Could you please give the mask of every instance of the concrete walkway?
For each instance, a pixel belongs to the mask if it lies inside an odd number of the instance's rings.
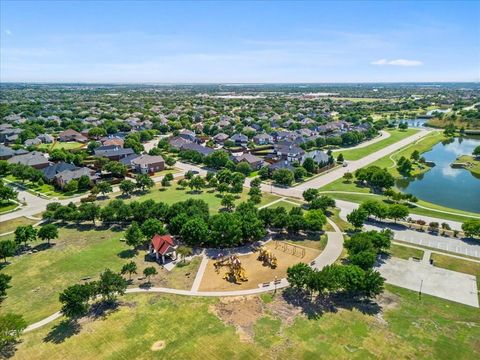
[[[128,288],[125,293],[160,293],[189,296],[218,297],[251,295],[258,294],[284,288],[288,286],[288,281],[284,278],[276,281],[272,280],[266,287],[259,284],[258,288],[232,291],[198,291],[208,260],[208,256],[204,256],[202,262],[198,271],[191,289],[185,290],[159,287],[143,288]],[[327,232],[328,240],[325,249],[320,253],[318,257],[314,259],[312,267],[320,269],[327,265],[333,264],[339,257],[343,249],[343,236],[336,224],[332,220],[328,219],[335,231],[333,232]],[[39,328],[57,319],[63,315],[59,311],[40,321],[30,325],[26,328],[25,332],[31,331]]]

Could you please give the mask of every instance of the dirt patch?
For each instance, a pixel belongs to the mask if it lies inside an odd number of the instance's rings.
[[[290,325],[294,323],[296,316],[304,315],[301,306],[298,306],[291,303],[287,302],[285,298],[279,294],[274,297],[273,301],[267,304],[266,307],[269,313],[281,320],[283,324]]]
[[[252,342],[254,334],[253,327],[256,322],[264,313],[263,307],[261,299],[256,296],[248,296],[246,297],[231,297],[221,298],[219,303],[213,306],[211,306],[209,310],[222,320],[226,324],[234,326],[242,342]]]
[[[151,346],[151,350],[154,351],[159,351],[164,349],[165,347],[165,341],[161,340],[156,342]]]
[[[378,304],[382,309],[382,312],[397,308],[400,304],[401,299],[400,298],[400,297],[386,290],[384,290],[381,294],[377,296],[376,300]]]

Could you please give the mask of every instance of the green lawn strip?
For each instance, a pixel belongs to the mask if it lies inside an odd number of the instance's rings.
[[[344,179],[339,179],[319,189],[320,192],[336,199],[360,203],[366,200],[376,199],[385,201],[387,197],[371,193],[368,187],[359,186],[353,182],[347,183]],[[439,205],[427,202],[419,199],[417,204],[429,208],[425,209],[417,206],[410,208],[411,213],[421,215],[435,217],[455,221],[463,222],[470,218],[462,215],[467,215],[480,218],[480,214],[456,209],[449,208]],[[448,214],[440,211],[450,212],[454,214]],[[353,194],[343,192],[352,192]]]
[[[456,256],[459,256],[468,260],[469,259],[476,260],[480,260],[480,258],[455,252],[448,251],[441,249],[436,248],[418,244],[414,244],[409,242],[396,239],[393,241],[399,245],[405,244],[405,246],[414,246],[419,248],[428,250],[432,250],[432,252],[442,253],[449,254]]]
[[[278,202],[277,202],[267,207],[272,208],[284,207],[287,211],[288,211],[294,207],[296,207],[300,206],[300,204],[296,205],[290,202],[288,202],[283,200]]]
[[[37,223],[39,221],[29,219],[25,217],[20,217],[14,219],[1,222],[0,223],[0,234],[1,234],[13,231],[19,226],[24,225],[28,225]]]
[[[471,172],[474,176],[479,177],[480,177],[480,160],[478,160],[478,158],[471,156],[467,155],[463,155],[459,157],[458,157],[454,163],[455,164],[461,164],[461,167]]]
[[[0,201],[0,214],[3,213],[9,212],[13,210],[19,206],[20,205],[12,201]]]
[[[469,274],[474,275],[478,277],[480,276],[480,263],[461,259],[449,256],[436,253],[432,253],[431,258],[433,261],[435,266],[443,268],[450,270]]]
[[[408,129],[406,130],[389,130],[390,136],[387,138],[374,143],[367,146],[356,149],[349,150],[348,148],[336,150],[333,152],[334,156],[338,156],[341,152],[346,160],[358,160],[385,147],[395,143],[416,133],[420,130],[416,129]]]
[[[76,358],[87,359],[140,358],[144,359],[169,358],[182,353],[182,358],[235,359],[268,358],[273,354],[280,359],[333,358],[393,358],[471,359],[479,356],[480,313],[478,309],[427,295],[419,300],[416,292],[386,284],[386,293],[381,296],[384,300],[379,316],[371,315],[354,307],[331,312],[327,311],[315,317],[305,317],[302,312],[274,311],[280,306],[281,293],[261,295],[264,311],[253,323],[251,342],[241,341],[233,323],[225,323],[216,316],[212,309],[220,300],[213,298],[189,297],[161,294],[132,294],[122,297],[120,308],[101,319],[82,321],[79,333],[70,335],[67,326],[59,326],[61,319],[38,330],[23,335],[16,354],[18,358],[53,359]],[[164,341],[164,349],[157,351],[151,351],[152,345],[159,341]],[[246,316],[251,314],[252,309],[243,309]],[[152,316],[161,319],[155,322]],[[165,323],[169,330],[165,332]]]
[[[118,193],[110,194],[110,199],[98,201],[100,204],[104,204],[114,198],[124,199],[126,203],[133,201],[143,201],[151,199],[158,202],[164,202],[168,204],[171,204],[189,199],[201,199],[208,203],[211,213],[216,213],[222,208],[221,203],[222,199],[218,192],[214,191],[211,189],[203,189],[200,193],[193,192],[188,188],[182,189],[178,187],[178,184],[175,180],[170,187],[163,188],[160,184],[156,184],[152,189],[145,193],[125,199]],[[261,203],[257,206],[262,206],[272,202],[280,198],[279,196],[269,193],[262,193],[262,198]],[[248,201],[248,189],[244,188],[243,194],[238,194],[239,198],[235,201],[236,205],[244,201]]]
[[[391,244],[389,251],[390,255],[399,258],[407,260],[413,257],[418,259],[422,259],[423,257],[424,251],[417,249],[405,246],[403,246],[395,244]]]

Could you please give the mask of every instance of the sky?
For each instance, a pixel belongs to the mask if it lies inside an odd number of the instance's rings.
[[[295,1],[193,1],[44,1],[0,0],[0,82],[170,83],[240,83],[407,82],[480,81],[480,1],[429,1],[399,2],[339,1],[335,2]]]

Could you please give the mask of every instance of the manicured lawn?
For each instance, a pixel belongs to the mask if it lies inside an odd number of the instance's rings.
[[[69,150],[82,148],[86,145],[78,142],[56,142],[52,144],[41,144],[37,147],[40,149],[47,149],[49,150],[60,149]]]
[[[19,226],[24,225],[29,225],[35,223],[39,221],[32,220],[24,217],[20,217],[18,218],[1,222],[0,225],[0,234],[1,234],[13,231]]]
[[[36,331],[23,335],[23,342],[18,345],[17,357],[23,359],[142,359],[173,358],[181,354],[181,359],[244,359],[271,358],[284,359],[407,359],[472,359],[480,356],[478,341],[480,333],[480,313],[478,309],[426,295],[420,301],[416,292],[386,285],[388,292],[383,296],[379,315],[369,315],[375,306],[362,308],[346,306],[335,312],[325,311],[309,318],[302,314],[301,308],[286,303],[280,292],[273,296],[251,297],[248,303],[240,299],[227,300],[154,294],[132,294],[122,298],[124,305],[104,318],[82,321],[79,333],[72,333],[69,327],[58,320]],[[165,342],[162,350],[151,351],[152,344],[161,341]]]
[[[123,235],[123,231],[102,230],[84,226],[79,228],[60,228],[60,237],[51,248],[7,259],[11,262],[0,271],[12,275],[11,287],[7,292],[7,297],[2,304],[2,311],[10,311],[22,314],[28,323],[37,321],[59,310],[58,294],[69,285],[81,282],[83,278],[90,277],[95,278],[106,268],[110,268],[115,271],[119,271],[122,264],[128,261],[117,255],[128,248],[120,239]],[[40,245],[40,242],[32,245]]]
[[[451,270],[478,276],[476,277],[480,276],[480,263],[461,259],[436,253],[432,253],[431,258],[434,262],[434,265],[443,268]]]
[[[476,160],[479,159],[472,156],[466,155],[461,155],[454,163],[467,164],[464,168],[470,171],[470,172],[478,177],[480,177],[480,160]]]
[[[414,129],[400,130],[396,130],[389,130],[390,135],[391,136],[387,138],[367,146],[361,148],[349,150],[348,148],[344,149],[336,150],[333,153],[336,158],[341,152],[346,160],[357,160],[377,151],[385,147],[395,143],[414,134],[420,130]]]
[[[421,250],[395,244],[391,244],[389,252],[392,256],[403,259],[408,260],[408,259],[413,257],[418,259],[422,259],[423,257],[424,251]]]
[[[189,199],[201,199],[208,203],[211,213],[216,213],[222,208],[221,203],[221,198],[218,192],[214,192],[209,189],[204,189],[199,193],[195,192],[191,192],[190,188],[183,189],[179,188],[177,182],[172,182],[171,187],[163,188],[160,184],[156,184],[151,190],[144,194],[137,196],[133,196],[130,198],[125,200],[126,202],[135,201],[144,201],[148,199],[151,199],[158,202],[164,202],[168,204],[171,204]],[[280,198],[279,196],[269,193],[262,193],[262,201],[258,206],[265,205]],[[238,194],[239,196],[235,203],[238,205],[240,202],[248,200],[248,189],[244,189],[243,194]]]
[[[6,178],[9,180],[21,185],[22,185],[29,190],[32,190],[29,192],[34,192],[40,193],[46,196],[63,198],[68,197],[79,195],[86,192],[85,191],[81,192],[80,191],[74,192],[61,192],[56,189],[53,185],[46,183],[40,186],[36,183],[33,183],[27,180],[23,182],[11,175],[8,175]],[[21,200],[23,199],[18,199]]]
[[[8,212],[14,209],[18,206],[18,204],[10,201],[0,201],[0,214],[3,213]]]
[[[344,179],[339,179],[319,189],[321,193],[325,190],[324,194],[339,200],[349,201],[359,203],[363,202],[363,201],[375,199],[384,201],[387,199],[382,195],[372,194],[369,187],[359,186],[354,182],[347,183]],[[463,222],[468,219],[465,215],[480,217],[480,215],[478,214],[461,210],[444,207],[443,206],[427,202],[419,199],[416,204],[427,207],[429,209],[426,209],[416,206],[410,208],[410,212],[414,214],[435,217],[448,220]],[[445,211],[455,213],[453,214],[449,214],[439,211]],[[360,193],[361,194],[341,193],[346,192]]]
[[[288,211],[294,207],[297,207],[301,205],[296,205],[290,202],[284,201],[283,200],[278,202],[277,202],[267,207],[272,208],[284,207],[287,211]]]

